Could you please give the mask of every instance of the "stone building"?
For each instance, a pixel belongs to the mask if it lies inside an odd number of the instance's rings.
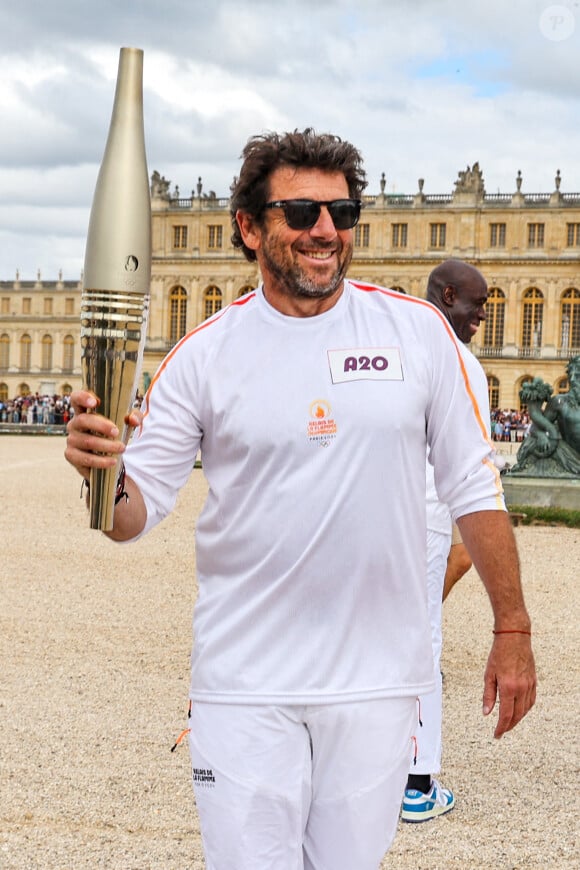
[[[20,281],[18,273],[15,281],[0,281],[0,401],[38,392],[42,395],[66,394],[81,384],[80,357],[80,302],[82,286],[80,281],[62,281],[62,274],[57,281],[43,281],[39,272],[36,281]]]
[[[379,194],[365,196],[365,207],[354,233],[354,256],[349,276],[424,297],[429,271],[442,260],[453,256],[471,263],[483,272],[490,289],[486,321],[471,345],[488,377],[491,407],[520,408],[519,389],[523,381],[539,375],[558,392],[567,390],[565,367],[569,357],[580,354],[580,193],[562,193],[559,170],[551,194],[527,193],[519,171],[511,193],[487,194],[481,169],[477,163],[459,173],[452,194],[425,194],[422,178],[414,195],[388,194],[383,174]],[[153,257],[150,314],[141,386],[146,386],[167,351],[188,331],[259,282],[257,266],[246,261],[230,242],[229,200],[203,191],[201,180],[186,198],[156,171],[151,180]],[[0,397],[31,391],[66,392],[81,383],[79,329],[81,282],[42,282],[39,275],[37,282],[0,282]]]

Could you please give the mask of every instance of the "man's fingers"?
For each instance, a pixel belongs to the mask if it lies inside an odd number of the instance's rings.
[[[137,428],[141,425],[143,418],[142,412],[137,409],[132,409],[129,414],[125,416],[124,420],[125,424],[133,428]]]
[[[518,724],[534,705],[536,697],[536,676],[534,660],[527,631],[512,631],[499,632],[494,641],[487,664],[484,680],[483,713],[489,715],[499,695],[498,721],[494,733],[495,738],[499,738]]]
[[[100,437],[114,439],[118,437],[119,431],[113,422],[98,414],[79,412],[71,419],[67,425],[67,433],[74,436],[75,433],[93,433]]]
[[[513,729],[524,717],[532,706],[529,697],[523,696],[518,696],[510,698],[503,703],[500,695],[500,713],[497,725],[494,734],[495,738],[499,738],[505,733]]]
[[[497,739],[501,738],[505,733],[513,728],[519,719],[515,719],[515,703],[513,698],[502,698],[500,694],[499,712],[498,721],[494,733],[494,737]]]
[[[100,468],[107,468],[112,467],[116,464],[119,454],[123,452],[124,446],[121,442],[105,438],[86,432],[74,432],[69,434],[64,454],[66,460],[82,473],[81,469]]]
[[[74,431],[68,434],[66,443],[65,456],[70,453],[80,453],[87,454],[87,460],[94,456],[112,456],[116,457],[126,449],[121,441],[91,432],[83,431]],[[94,465],[93,462],[87,461],[88,465]]]
[[[70,398],[70,402],[75,414],[81,413],[86,409],[91,410],[96,409],[100,404],[100,399],[91,391],[83,390],[72,391]]]
[[[92,468],[106,469],[114,466],[118,457],[125,449],[124,444],[118,440],[119,430],[113,422],[94,412],[88,413],[84,410],[87,406],[87,401],[91,398],[91,394],[85,393],[82,399],[78,404],[79,410],[68,423],[67,430],[67,439],[64,453],[66,460],[76,468],[82,476],[87,476],[86,472]]]
[[[536,701],[536,683],[534,679],[528,683],[523,682],[515,689],[499,689],[499,715],[494,737],[499,738],[512,729],[525,717]]]
[[[79,473],[84,477],[89,477],[84,472],[93,468],[107,469],[115,466],[117,462],[116,456],[109,454],[103,454],[89,453],[67,447],[64,454],[67,461],[76,468]]]
[[[484,683],[483,704],[482,711],[484,716],[489,715],[493,710],[496,702],[497,694],[497,683],[494,675],[487,670],[484,677]]]

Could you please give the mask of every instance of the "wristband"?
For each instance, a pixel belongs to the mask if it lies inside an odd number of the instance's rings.
[[[526,635],[531,636],[533,632],[525,630],[512,629],[510,630],[493,630],[493,635],[507,634],[511,634],[513,633]]]

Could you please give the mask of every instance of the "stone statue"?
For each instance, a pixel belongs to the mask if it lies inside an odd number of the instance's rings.
[[[474,193],[482,196],[485,193],[483,175],[478,162],[476,162],[471,169],[468,165],[465,171],[459,171],[458,178],[455,182],[455,193]]]
[[[520,392],[520,399],[527,404],[532,422],[529,434],[524,441],[517,455],[517,462],[509,473],[540,477],[568,477],[580,475],[580,356],[574,356],[569,362],[566,369],[569,383],[569,392],[553,396],[551,387],[539,378],[524,383]]]
[[[159,172],[155,170],[151,176],[151,181],[150,190],[152,199],[158,198],[159,199],[169,199],[169,193],[170,181],[166,180],[165,177],[161,176]]]

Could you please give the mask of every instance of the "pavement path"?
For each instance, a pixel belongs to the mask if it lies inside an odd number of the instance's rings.
[[[187,745],[169,752],[186,719],[191,614],[195,596],[192,525],[207,491],[201,470],[194,471],[173,515],[137,546],[116,546],[88,527],[86,510],[79,497],[80,479],[63,459],[64,439],[5,435],[0,438],[1,487],[0,678],[0,867],[4,870],[202,870],[204,863],[191,785]],[[440,779],[456,791],[456,809],[443,818],[415,826],[401,824],[395,844],[381,867],[420,870],[514,870],[580,867],[575,834],[577,827],[574,775],[578,754],[578,593],[580,530],[521,526],[516,529],[528,604],[534,621],[535,647],[540,682],[537,706],[517,729],[497,743],[492,736],[495,717],[481,718],[482,675],[491,638],[491,612],[476,572],[470,571],[445,603],[443,669],[445,677],[444,768]]]

